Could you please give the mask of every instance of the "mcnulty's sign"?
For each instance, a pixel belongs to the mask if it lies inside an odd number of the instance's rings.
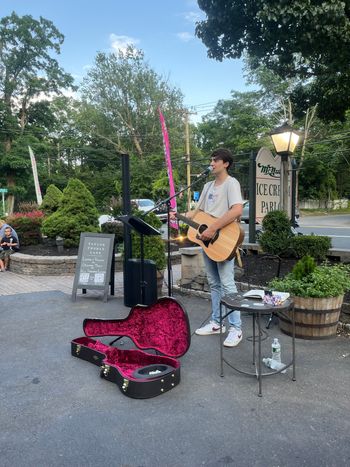
[[[256,159],[256,219],[259,223],[269,211],[280,210],[281,187],[280,183],[281,171],[281,159],[278,155],[276,158],[268,148],[261,148],[258,153]]]

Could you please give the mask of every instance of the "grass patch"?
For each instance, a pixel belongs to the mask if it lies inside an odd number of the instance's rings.
[[[334,210],[317,208],[319,209],[300,209],[300,214],[305,217],[309,216],[322,215],[333,215],[350,214],[350,207],[346,208],[342,208]]]

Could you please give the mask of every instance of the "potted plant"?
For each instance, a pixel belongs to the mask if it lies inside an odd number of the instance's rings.
[[[276,291],[289,292],[294,302],[296,337],[308,339],[319,339],[331,337],[336,335],[337,326],[345,292],[350,290],[350,265],[324,263],[318,266],[312,257],[306,255],[297,263],[291,272],[281,279],[276,278],[269,283],[269,287]],[[281,330],[287,334],[292,334],[291,324],[281,317],[279,321]]]

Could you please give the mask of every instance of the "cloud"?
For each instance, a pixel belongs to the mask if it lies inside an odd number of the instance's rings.
[[[125,52],[127,48],[128,45],[135,45],[139,43],[140,42],[139,40],[129,36],[121,35],[117,35],[113,33],[111,33],[109,37],[113,51],[118,52],[118,51]]]
[[[194,39],[194,35],[188,32],[179,32],[181,33],[177,33],[177,37],[182,41],[184,42],[188,42]]]
[[[203,17],[200,12],[191,11],[189,12],[184,13],[184,16],[185,20],[189,22],[194,24],[195,23],[201,20]]]

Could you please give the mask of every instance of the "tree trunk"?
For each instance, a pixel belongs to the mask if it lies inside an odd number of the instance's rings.
[[[7,210],[8,214],[12,214],[14,209],[15,198],[13,194],[9,194],[7,197]],[[6,179],[7,177],[7,188],[11,189],[15,186],[15,182],[13,174],[7,174]],[[5,153],[9,153],[11,149],[12,145],[12,142],[10,138],[7,138],[4,143],[4,145]]]
[[[14,210],[15,198],[16,197],[12,194],[9,194],[7,197],[7,210],[8,214],[12,214]],[[7,176],[7,187],[10,189],[15,187],[15,183],[14,176],[9,174]]]

